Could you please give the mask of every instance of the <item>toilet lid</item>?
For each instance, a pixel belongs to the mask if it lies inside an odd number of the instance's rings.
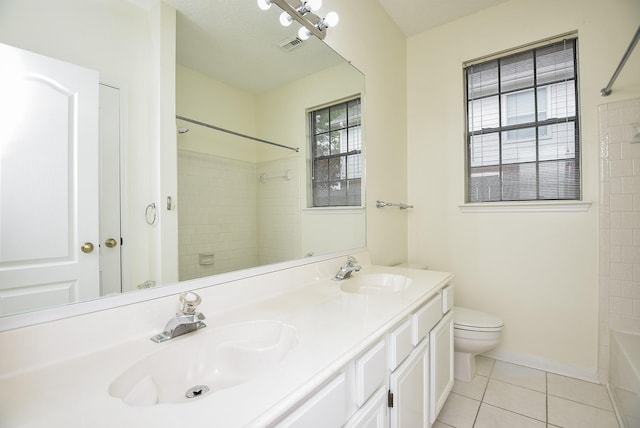
[[[462,307],[454,307],[454,327],[470,330],[501,330],[504,324],[501,319],[489,314],[482,312]]]

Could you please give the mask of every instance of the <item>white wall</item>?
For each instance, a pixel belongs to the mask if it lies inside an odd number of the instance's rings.
[[[176,107],[178,115],[193,119],[248,135],[257,135],[256,112],[256,96],[247,92],[220,82],[192,69],[176,64]],[[178,147],[181,149],[255,163],[257,161],[256,144],[252,141],[183,121],[178,121],[179,126],[186,126],[190,131],[186,134],[181,134],[178,138]]]
[[[409,218],[409,261],[427,264],[430,268],[455,272],[457,304],[490,312],[505,320],[504,339],[496,354],[503,358],[587,378],[596,378],[598,341],[598,157],[597,104],[604,102],[598,92],[606,84],[637,28],[640,4],[633,0],[596,1],[566,0],[513,0],[408,39],[408,170],[409,200],[416,205]],[[462,62],[574,30],[578,30],[582,148],[583,199],[593,205],[585,212],[462,213],[458,206],[464,202],[465,152]],[[640,52],[635,52],[616,84],[612,98],[637,97],[640,92]]]
[[[284,242],[280,242],[279,252],[298,258],[308,254],[326,254],[337,250],[361,248],[366,245],[366,232],[365,211],[359,207],[306,208],[311,206],[310,184],[311,168],[311,156],[309,152],[309,127],[306,113],[311,109],[355,96],[364,96],[363,75],[347,63],[341,63],[273,90],[258,95],[258,128],[262,137],[300,149],[294,156],[298,164],[292,169],[295,174],[294,180],[300,185],[296,190],[299,201],[296,211],[290,210],[286,213],[293,218],[293,214],[297,213],[297,222],[292,224],[291,236],[296,235],[295,247],[288,251],[284,251]],[[262,145],[259,149],[259,158],[263,160],[272,159],[276,154],[281,158],[284,150]],[[282,223],[283,219],[272,216],[263,219],[263,229],[282,230],[269,226]],[[365,155],[368,146],[365,136]],[[293,227],[299,224],[299,232]],[[289,244],[295,243],[290,238]]]
[[[392,21],[377,1],[359,0],[342,1],[336,0],[324,0],[322,11],[336,10],[340,16],[339,26],[329,29],[325,41],[365,74],[365,94],[363,106],[365,155],[367,243],[373,262],[377,264],[392,264],[407,260],[407,212],[396,209],[375,209],[375,201],[379,199],[391,202],[415,202],[407,199],[406,104],[406,38]]]

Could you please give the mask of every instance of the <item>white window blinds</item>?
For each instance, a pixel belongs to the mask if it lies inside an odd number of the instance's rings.
[[[467,202],[551,200],[580,200],[580,157],[576,53],[576,39],[572,38],[469,65],[465,68],[467,119]]]

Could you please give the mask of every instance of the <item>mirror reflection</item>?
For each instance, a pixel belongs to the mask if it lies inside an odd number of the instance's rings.
[[[101,0],[0,0],[0,43],[52,59],[86,71],[97,83],[95,112],[85,114],[96,129],[96,152],[83,159],[72,157],[75,134],[49,138],[61,147],[60,157],[69,161],[57,190],[72,189],[58,198],[52,197],[55,186],[44,192],[55,171],[8,177],[17,156],[28,160],[28,168],[41,168],[47,158],[38,149],[9,156],[9,144],[17,141],[6,129],[2,134],[0,202],[0,315],[28,311],[237,270],[365,246],[364,208],[360,205],[314,208],[310,111],[363,97],[364,77],[315,36],[303,42],[296,38],[296,28],[279,26],[277,7],[262,12],[252,0],[235,2],[211,1],[203,5],[184,0],[151,1]],[[325,192],[338,192],[362,182],[362,165],[357,173],[338,167],[326,177]],[[329,135],[326,146],[346,155],[362,154],[349,135],[337,128]],[[39,241],[39,254],[19,253],[16,241],[31,242]],[[74,190],[86,187],[91,208],[77,208],[77,202],[85,198]],[[33,195],[27,207],[16,204],[19,194]],[[15,110],[17,96],[0,108]],[[79,115],[76,129],[90,129]],[[42,204],[42,193],[59,204]],[[239,136],[246,135],[278,144],[272,145]],[[55,270],[42,273],[33,269],[46,265]],[[69,265],[81,265],[69,276]],[[87,261],[89,274],[81,279]],[[86,244],[93,245],[94,251],[85,252]],[[30,235],[9,234],[12,229]],[[205,123],[232,133],[197,124]],[[30,125],[38,117],[27,115]],[[340,166],[340,156],[331,161]],[[24,109],[31,114],[33,103]]]

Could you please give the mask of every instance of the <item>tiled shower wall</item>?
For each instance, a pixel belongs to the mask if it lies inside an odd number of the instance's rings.
[[[262,176],[263,180],[259,180],[257,196],[258,220],[258,263],[262,265],[300,258],[301,254],[301,231],[299,185],[300,181],[298,163],[298,158],[292,157],[263,162],[257,165],[258,177]]]
[[[599,105],[599,135],[601,159],[600,178],[600,257],[599,358],[599,375],[602,382],[608,381],[609,345],[609,330],[619,330],[640,333],[640,135],[636,136],[640,129],[640,99]]]
[[[257,210],[256,195],[258,183],[255,164],[241,161],[185,151],[178,151],[179,237],[179,280],[185,280],[255,266],[257,262]]]
[[[298,159],[294,157],[274,160],[257,164],[186,151],[178,151],[179,233],[179,280],[186,280],[266,264],[300,258],[300,223]]]

